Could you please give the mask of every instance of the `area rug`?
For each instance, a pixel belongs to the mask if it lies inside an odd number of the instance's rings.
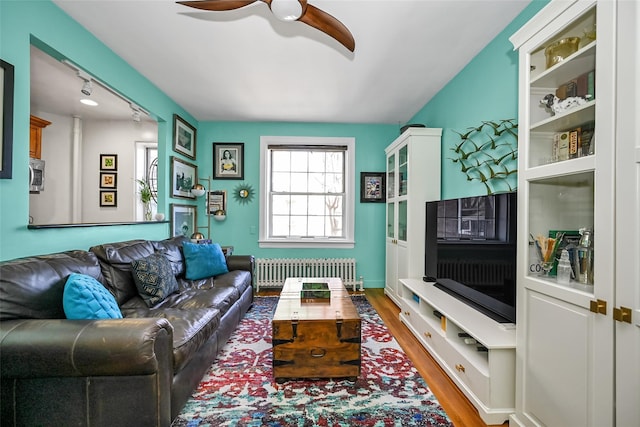
[[[272,374],[271,321],[278,297],[256,297],[253,306],[242,321],[178,417],[174,420],[172,427],[189,426],[264,426],[275,427],[296,426],[300,427],[323,426],[329,427],[346,426],[453,426],[448,417],[418,372],[364,296],[353,296],[362,320],[362,357],[361,374],[355,382],[346,379],[292,380],[279,384],[274,381]]]

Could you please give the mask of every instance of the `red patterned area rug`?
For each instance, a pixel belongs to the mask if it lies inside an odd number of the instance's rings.
[[[395,426],[453,426],[443,409],[413,365],[364,296],[352,297],[362,319],[362,358],[361,373],[356,382],[346,380],[290,380],[278,385],[272,375],[271,321],[278,297],[256,297],[253,306],[242,321],[178,417],[174,421],[171,427],[188,426],[267,426],[271,427],[352,426],[380,427]]]

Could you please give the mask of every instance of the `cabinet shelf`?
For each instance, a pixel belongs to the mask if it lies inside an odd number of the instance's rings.
[[[585,123],[594,121],[595,117],[595,108],[596,100],[592,100],[582,105],[573,108],[561,114],[560,113],[535,123],[530,128],[531,133],[539,132],[558,132],[565,131]]]
[[[554,177],[574,175],[594,171],[596,158],[595,155],[592,155],[583,157],[561,161],[528,168],[523,171],[520,171],[528,181],[535,181]]]
[[[540,88],[557,87],[587,71],[595,70],[596,46],[597,41],[593,41],[565,59],[542,72],[534,78],[531,79],[530,84],[532,88]]]

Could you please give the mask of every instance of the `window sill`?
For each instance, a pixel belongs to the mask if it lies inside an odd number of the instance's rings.
[[[351,240],[342,240],[328,239],[324,240],[316,239],[284,239],[280,240],[276,239],[271,239],[267,240],[259,240],[259,248],[321,248],[344,249],[351,249],[355,247],[355,242]]]

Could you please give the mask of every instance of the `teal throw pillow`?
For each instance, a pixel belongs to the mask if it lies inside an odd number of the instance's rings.
[[[114,296],[99,282],[94,278],[85,274],[72,273],[68,277],[63,290],[63,309],[68,319],[98,319],[121,318],[123,317]]]
[[[215,243],[211,244],[199,244],[184,242],[183,246],[186,268],[186,272],[185,277],[190,280],[196,280],[215,276],[229,272],[226,262],[226,259],[219,244]]]
[[[159,303],[172,293],[178,290],[178,284],[175,278],[170,262],[164,254],[157,252],[144,258],[132,261],[132,274],[139,294],[148,306],[151,307]]]

